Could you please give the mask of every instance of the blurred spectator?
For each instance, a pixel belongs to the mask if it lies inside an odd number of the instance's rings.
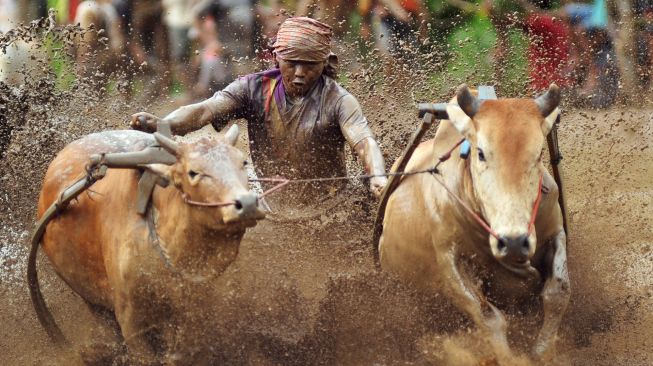
[[[594,0],[592,4],[572,3],[565,5],[563,9],[563,14],[573,28],[574,40],[573,44],[575,48],[572,54],[579,59],[578,65],[587,65],[587,70],[580,70],[582,73],[580,77],[581,89],[577,92],[580,97],[589,99],[591,106],[599,108],[606,108],[615,102],[618,92],[619,74],[614,46],[613,38],[608,26],[608,16],[606,0]]]
[[[189,33],[193,20],[193,15],[192,8],[198,2],[191,0],[162,0],[164,11],[164,20],[168,30],[169,37],[170,59],[175,80],[186,86],[190,86],[190,76],[188,68],[188,64],[190,60],[191,44]]]
[[[651,80],[651,69],[653,66],[653,0],[634,0],[632,5],[635,18],[635,32],[634,37],[636,44],[636,54],[637,74],[640,86],[645,87],[650,86]]]
[[[255,53],[258,60],[271,64],[274,62],[272,52],[272,45],[276,36],[280,24],[290,16],[290,12],[282,6],[285,5],[294,8],[287,0],[282,3],[278,0],[270,0],[265,3],[258,1],[255,5],[257,36],[255,47]]]
[[[226,57],[224,47],[219,38],[218,26],[215,18],[209,8],[205,10],[198,15],[195,21],[195,31],[200,47],[198,58],[195,60],[196,68],[199,68],[197,80],[193,88],[193,97],[196,99],[203,99],[208,97],[217,91],[222,90],[234,77],[231,64]]]
[[[535,91],[542,91],[547,89],[551,83],[556,83],[559,87],[564,88],[572,86],[569,67],[570,45],[570,30],[567,24],[553,13],[545,11],[550,9],[542,7],[537,7],[534,12],[530,12],[525,18],[523,26],[526,33],[529,37],[528,54],[530,82],[530,87]]]
[[[375,2],[372,0],[364,0],[359,2],[358,10],[364,20],[364,26],[371,23],[372,12],[380,19],[379,38],[379,45],[382,50],[396,57],[404,58],[406,62],[415,58],[409,55],[414,52],[419,48],[420,44],[419,39],[427,36],[427,32],[426,23],[429,18],[429,12],[422,0],[379,0]],[[367,31],[364,27],[364,36]]]
[[[169,58],[169,50],[168,33],[163,21],[163,6],[161,0],[117,0],[116,7],[122,11],[127,22],[128,48],[136,66],[140,67],[146,71],[149,85],[146,89],[155,95],[166,92],[171,84],[171,78]]]
[[[558,18],[552,10],[555,6],[556,1],[544,0],[518,0],[514,1],[506,0],[485,0],[481,8],[488,13],[497,33],[497,43],[492,53],[495,72],[495,82],[500,84],[504,77],[507,58],[509,50],[509,33],[511,29],[522,29],[529,38],[527,54],[529,65],[530,88],[536,91],[542,91],[547,89],[551,83],[555,83],[559,86],[564,88],[572,84],[568,74],[569,48],[569,29],[566,23]]]
[[[199,4],[195,6],[195,13],[198,14],[207,11],[209,11],[219,26],[220,32],[220,37],[225,49],[230,56],[237,58],[254,57],[254,47],[255,43],[254,34],[254,23],[253,0],[202,0]]]
[[[357,6],[356,1],[346,0],[298,0],[296,16],[308,16],[326,23],[332,27],[334,36],[336,40],[342,40],[347,32],[351,30],[350,20],[352,13],[356,10]]]
[[[18,21],[18,6],[16,0],[0,0],[0,33],[6,32],[15,26]]]
[[[104,82],[108,80],[108,76],[121,66],[121,56],[125,48],[125,40],[120,28],[120,22],[117,12],[110,0],[88,0],[80,3],[73,13],[75,14],[74,23],[79,25],[85,31],[81,38],[76,38],[76,65],[79,75],[83,77],[98,76],[102,79],[98,86],[103,86]],[[100,38],[106,38],[108,42],[103,42]],[[95,73],[101,71],[100,75]]]
[[[529,38],[528,54],[531,88],[536,91],[545,90],[553,82],[564,88],[579,87],[576,95],[588,100],[593,107],[607,107],[615,101],[617,95],[619,78],[615,52],[611,34],[608,29],[608,20],[606,0],[594,0],[592,4],[570,3],[558,10],[554,9],[557,2],[552,0],[517,0],[513,1],[501,0],[488,0],[484,2],[489,8],[492,21],[497,29],[498,40],[495,55],[495,62],[499,70],[503,67],[507,45],[507,30],[516,25],[521,25]],[[496,75],[501,80],[501,70]]]
[[[57,22],[66,24],[73,22],[76,17],[77,9],[82,0],[48,0],[47,4],[49,8],[54,8],[57,12]]]

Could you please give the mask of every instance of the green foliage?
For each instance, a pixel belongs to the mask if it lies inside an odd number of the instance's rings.
[[[502,93],[513,96],[515,91],[522,90],[527,80],[526,37],[518,30],[512,30],[508,32],[508,38],[505,61],[503,65],[496,65],[494,61],[495,49],[497,42],[497,32],[488,18],[476,13],[469,21],[456,28],[447,38],[446,45],[449,59],[444,71],[432,75],[432,85],[444,94],[453,87],[462,83],[466,83],[471,86],[482,85],[494,85],[501,84]]]
[[[76,79],[75,72],[75,66],[73,58],[67,53],[63,42],[53,40],[51,37],[46,40],[45,49],[47,50],[50,66],[56,77],[56,85],[58,89],[67,90],[72,86]]]

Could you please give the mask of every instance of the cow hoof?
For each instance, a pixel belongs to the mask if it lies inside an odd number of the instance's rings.
[[[478,364],[478,366],[499,366],[499,363],[497,358],[495,357],[491,357],[489,358],[485,358],[480,360]]]
[[[102,366],[125,366],[129,364],[125,347],[117,344],[98,343],[94,343],[82,347],[79,353],[82,360],[85,365]]]
[[[555,356],[555,347],[548,344],[536,344],[534,348],[532,353],[534,357],[533,357],[539,364],[546,365],[551,364]]]

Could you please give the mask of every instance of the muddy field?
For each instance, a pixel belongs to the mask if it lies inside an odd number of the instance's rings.
[[[246,234],[238,259],[206,294],[206,305],[197,309],[197,337],[211,342],[214,364],[276,365],[286,364],[390,365],[403,364],[468,365],[489,364],[484,343],[477,339],[467,320],[440,298],[426,298],[400,286],[375,269],[372,258],[371,237],[376,202],[361,184],[353,184],[347,193],[320,205],[327,210],[305,207],[273,215]],[[568,250],[572,298],[559,333],[557,364],[565,365],[653,365],[653,203],[653,101],[644,99],[602,111],[566,107],[559,132],[570,226]],[[44,256],[40,261],[41,286],[53,314],[76,348],[67,353],[54,349],[38,323],[30,301],[25,280],[28,233],[33,224],[38,191],[43,174],[54,153],[66,143],[88,132],[126,126],[127,115],[140,110],[163,114],[175,109],[176,101],[144,98],[126,102],[117,96],[90,98],[71,92],[63,94],[37,92],[22,89],[20,101],[29,107],[18,117],[14,108],[10,120],[24,120],[22,127],[15,129],[5,157],[0,162],[0,365],[67,365],[82,364],[76,353],[92,344],[110,344],[110,331],[90,313],[83,301],[56,276]],[[416,87],[405,93],[392,93],[396,85],[376,92],[367,87],[350,74],[349,89],[359,97],[390,165],[397,157],[417,122],[412,104]],[[511,339],[518,345],[535,336],[540,315],[535,311],[512,316]],[[351,161],[351,174],[361,172],[357,164]],[[527,360],[516,360],[515,364],[528,364]],[[3,90],[4,96],[19,92]],[[441,98],[437,91],[431,97]]]

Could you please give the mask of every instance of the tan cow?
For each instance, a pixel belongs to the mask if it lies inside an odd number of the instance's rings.
[[[184,334],[185,316],[195,314],[202,309],[192,309],[193,297],[203,295],[219,276],[236,258],[244,231],[264,216],[258,208],[256,196],[249,192],[245,155],[234,147],[239,129],[234,125],[222,138],[191,143],[177,143],[169,139],[164,146],[178,157],[174,165],[150,165],[146,168],[172,183],[167,188],[155,187],[151,204],[145,217],[138,214],[135,207],[140,173],[134,169],[109,169],[105,178],[97,182],[49,224],[42,242],[43,248],[59,276],[94,309],[100,313],[109,311],[114,313],[134,364],[180,360],[192,364],[199,355],[186,343],[198,339]],[[61,192],[83,174],[91,154],[117,152],[138,151],[153,143],[152,135],[137,131],[111,131],[90,135],[70,144],[59,153],[48,169],[39,200],[38,210],[39,218],[58,197]],[[188,200],[205,203],[235,202],[225,207],[205,207],[189,204]],[[37,307],[37,312],[48,311]]]
[[[471,143],[472,151],[468,160],[455,155],[441,165],[439,175],[422,174],[405,177],[390,198],[386,210],[383,231],[379,246],[381,266],[424,290],[443,293],[472,319],[480,330],[486,334],[498,357],[511,354],[506,335],[506,321],[502,312],[494,305],[518,304],[541,290],[544,312],[544,322],[534,345],[533,354],[546,358],[552,356],[556,333],[570,296],[566,259],[566,240],[558,197],[558,188],[541,161],[546,137],[559,113],[560,92],[555,84],[538,99],[506,99],[478,101],[464,84],[457,92],[457,104],[453,102],[446,107],[450,120],[443,120],[434,139],[422,143],[411,158],[406,170],[426,169],[435,165],[437,159],[464,136]],[[486,231],[470,211],[477,213],[490,226]],[[536,203],[540,189],[542,193],[539,208]],[[491,296],[496,304],[491,303],[486,296]],[[534,219],[534,230],[528,224]],[[465,208],[454,195],[470,208]]]

